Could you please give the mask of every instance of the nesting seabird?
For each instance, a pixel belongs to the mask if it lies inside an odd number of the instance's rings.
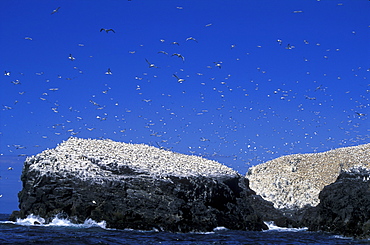
[[[108,29],[102,28],[101,27],[100,32],[105,31],[107,34],[110,30],[111,31],[114,33],[116,32],[112,29]]]

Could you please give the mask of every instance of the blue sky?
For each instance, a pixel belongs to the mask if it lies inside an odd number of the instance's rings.
[[[116,141],[151,144],[182,153],[201,155],[225,164],[244,174],[249,167],[280,156],[295,153],[320,152],[334,148],[369,143],[369,124],[370,20],[370,2],[363,0],[331,0],[241,1],[144,0],[72,1],[29,1],[3,0],[0,12],[0,70],[5,73],[0,75],[0,153],[4,156],[34,155],[73,136],[85,138],[108,138]],[[2,157],[0,187],[9,173],[8,168],[11,164]],[[174,75],[185,80],[180,84]],[[100,28],[115,30],[107,33]],[[184,58],[177,57],[174,53],[181,54]],[[157,67],[150,67],[147,60]],[[109,68],[113,74],[105,74]]]

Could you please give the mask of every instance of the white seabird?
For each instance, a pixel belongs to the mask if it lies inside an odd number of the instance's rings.
[[[60,8],[61,7],[58,7],[54,10],[53,10],[51,14],[54,14],[58,12]]]
[[[157,53],[162,53],[166,55],[168,55],[168,53],[164,51],[160,51]]]
[[[69,54],[69,57],[68,58],[72,61],[76,59],[71,55],[73,54]]]
[[[112,75],[111,69],[109,67],[108,69],[105,73],[105,74],[110,75]]]
[[[186,41],[191,40],[192,40],[198,43],[198,42],[195,38],[191,37],[190,37],[186,39]]]
[[[175,53],[170,56],[176,56],[182,59],[184,63],[184,56],[182,56],[182,55],[178,53]]]
[[[221,69],[221,63],[223,62],[212,62],[215,63],[215,66]]]
[[[146,59],[145,59],[148,64],[149,64],[149,68],[159,68],[156,66],[152,63],[151,63]]]
[[[175,74],[172,75],[177,79],[178,84],[179,83],[181,83],[185,81],[185,79],[180,78]]]

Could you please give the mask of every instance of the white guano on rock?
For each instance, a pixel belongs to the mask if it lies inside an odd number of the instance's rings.
[[[250,182],[250,188],[260,195],[266,200],[273,202],[275,207],[280,209],[285,208],[291,209],[294,208],[302,208],[307,205],[316,206],[319,202],[319,193],[325,186],[335,182],[341,171],[355,166],[370,167],[370,144],[366,144],[357,146],[340,148],[321,153],[297,154],[283,156],[250,168],[246,176]]]
[[[200,157],[191,155],[187,155],[168,151],[144,144],[132,144],[108,140],[84,139],[72,137],[52,149],[46,150],[34,156],[27,158],[26,162],[30,163],[30,170],[40,171],[44,175],[52,175],[65,176],[72,175],[84,179],[94,179],[97,181],[104,178],[124,178],[124,176],[117,175],[117,170],[124,168],[134,172],[139,175],[160,178],[165,178],[169,176],[184,177],[194,177],[198,176],[217,177],[231,177],[240,176],[237,172],[228,167],[217,162]]]

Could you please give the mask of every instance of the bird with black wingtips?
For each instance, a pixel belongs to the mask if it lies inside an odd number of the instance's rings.
[[[102,28],[101,27],[100,32],[105,31],[107,33],[110,31],[114,33],[116,32],[112,29],[108,29]]]
[[[181,83],[185,81],[185,79],[180,78],[175,74],[172,75],[177,79],[178,84],[179,83]]]
[[[168,55],[168,53],[164,51],[160,51],[157,53],[162,53],[166,55]]]
[[[108,68],[108,70],[104,73],[108,75],[112,75],[112,72],[110,68]]]
[[[149,64],[149,68],[159,68],[156,66],[152,63],[151,63],[146,59],[145,59],[148,64]]]
[[[221,69],[221,63],[223,62],[220,61],[218,62],[212,62],[215,63],[215,66]]]
[[[58,7],[54,10],[53,10],[51,14],[54,14],[58,12],[60,8],[61,7]]]
[[[182,55],[178,53],[175,53],[170,56],[176,56],[182,59],[184,63],[184,56],[182,56]]]
[[[192,40],[198,43],[198,42],[195,38],[191,37],[185,39],[187,40],[185,41]]]

